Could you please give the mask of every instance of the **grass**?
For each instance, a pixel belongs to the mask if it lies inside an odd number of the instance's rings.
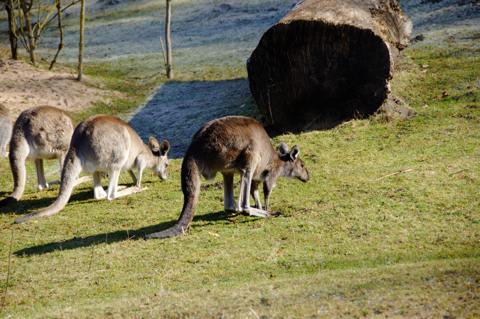
[[[404,50],[406,57],[400,64],[391,89],[418,113],[412,120],[386,119],[380,116],[349,122],[330,130],[278,136],[271,140],[275,146],[283,139],[291,146],[298,144],[312,178],[307,184],[292,180],[280,180],[271,197],[271,209],[285,211],[284,217],[265,219],[229,214],[223,211],[223,191],[213,186],[202,192],[190,230],[183,236],[165,240],[143,241],[143,235],[170,227],[178,217],[183,203],[180,181],[181,158],[170,161],[170,178],[162,182],[148,171],[143,179],[148,191],[109,202],[93,200],[91,182],[76,187],[68,205],[56,216],[13,225],[12,221],[27,213],[49,205],[58,194],[58,185],[41,192],[35,191],[34,164],[28,163],[27,188],[20,203],[3,210],[0,219],[0,283],[6,283],[11,230],[14,234],[11,275],[2,316],[6,318],[64,318],[225,317],[275,318],[308,317],[457,317],[472,318],[480,316],[480,198],[478,194],[479,172],[480,86],[478,48],[456,41],[447,46],[417,43]],[[151,75],[155,71],[126,72],[124,66],[132,64],[121,59],[114,63],[96,64],[89,74],[131,96],[130,102],[118,101],[115,115],[128,112],[156,85],[167,80],[160,77],[141,82],[133,77]],[[218,58],[215,67],[205,58],[205,68],[184,81],[207,79],[211,81],[223,74],[233,78],[240,64],[229,64],[227,55]],[[0,195],[6,196],[13,187],[10,170],[3,168],[0,172]],[[178,58],[177,73],[181,78],[196,68],[185,54]],[[50,161],[46,168],[48,179],[56,177],[57,164]],[[120,183],[131,185],[128,174],[122,174]],[[183,1],[186,9],[194,10],[193,2]],[[105,105],[87,111],[111,110]],[[1,158],[0,167],[8,167],[7,159]],[[206,3],[216,8],[220,3]]]

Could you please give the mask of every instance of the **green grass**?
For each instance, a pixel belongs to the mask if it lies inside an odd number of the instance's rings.
[[[12,225],[13,220],[50,204],[58,194],[58,185],[41,192],[35,190],[34,166],[28,162],[28,183],[23,198],[18,204],[3,210],[0,216],[0,294],[5,295],[11,231],[14,235],[8,292],[1,316],[7,318],[125,318],[168,317],[227,318],[358,317],[455,317],[472,318],[480,316],[480,198],[479,193],[480,129],[480,55],[477,49],[463,48],[461,41],[448,47],[413,45],[404,51],[406,57],[399,66],[391,89],[418,113],[412,120],[390,119],[379,117],[351,121],[330,130],[278,136],[272,140],[275,146],[283,139],[291,146],[298,144],[312,179],[306,184],[293,180],[279,180],[271,198],[271,208],[285,212],[283,217],[265,219],[229,214],[223,211],[223,190],[211,187],[202,192],[191,227],[185,235],[165,240],[143,240],[143,235],[168,228],[178,218],[184,200],[180,187],[180,159],[170,161],[170,178],[163,182],[148,172],[143,176],[147,191],[112,201],[93,200],[92,182],[76,187],[68,205],[56,216]],[[124,71],[125,61],[97,65],[85,73],[103,80],[109,88],[116,88],[130,96],[130,100],[99,106],[77,116],[81,118],[92,112],[110,111],[120,115],[131,110],[158,83],[166,80],[160,76],[143,82],[133,78],[154,74],[155,70]],[[190,80],[213,79],[222,73],[234,77],[236,65],[223,68],[220,59],[216,67],[206,64],[203,72],[192,73]],[[6,196],[14,187],[6,158],[0,160],[0,196]],[[57,163],[49,162],[46,169],[48,180],[57,177]],[[191,62],[185,60],[177,68],[179,76],[188,75]],[[128,174],[122,174],[120,183],[132,185]]]

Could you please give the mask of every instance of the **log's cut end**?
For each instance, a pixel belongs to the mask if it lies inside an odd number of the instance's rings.
[[[389,92],[389,81],[392,76],[392,58],[388,45],[372,30],[346,24],[333,24],[328,22],[311,20],[294,20],[287,23],[278,22],[265,33],[247,63],[247,68],[251,92],[261,113],[273,127],[282,132],[296,132],[330,128],[352,118],[360,118],[373,114],[382,104]]]

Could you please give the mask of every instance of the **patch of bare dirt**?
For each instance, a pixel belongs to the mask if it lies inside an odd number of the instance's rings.
[[[58,73],[40,69],[32,66],[25,62],[11,59],[0,51],[0,103],[4,105],[9,111],[13,119],[16,119],[21,112],[36,105],[49,105],[54,106],[69,112],[75,112],[93,106],[92,103],[99,102],[109,103],[112,97],[122,97],[122,93],[88,86],[86,83],[93,84],[93,81],[87,77],[83,83],[76,81],[76,74],[63,72]]]

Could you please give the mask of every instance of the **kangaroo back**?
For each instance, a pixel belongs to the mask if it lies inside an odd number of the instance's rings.
[[[20,199],[24,191],[26,180],[26,174],[25,161],[28,157],[33,160],[42,159],[51,159],[58,158],[62,168],[64,158],[69,148],[70,142],[76,123],[65,111],[51,106],[42,105],[33,107],[22,112],[15,122],[11,139],[9,156],[14,182],[14,188],[12,194],[8,197],[0,201],[0,207],[6,206]],[[46,183],[43,171],[43,167],[37,167],[37,162],[35,162],[37,170],[37,185],[45,187],[42,183]]]

